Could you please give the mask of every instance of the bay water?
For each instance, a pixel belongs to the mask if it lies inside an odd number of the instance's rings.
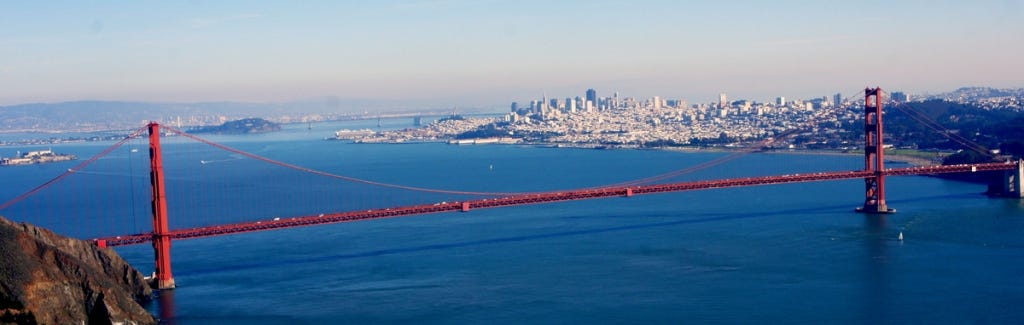
[[[747,187],[568,202],[376,220],[178,241],[172,251],[177,289],[164,292],[146,307],[169,324],[483,323],[1017,323],[1024,318],[1024,201],[983,196],[985,185],[925,177],[889,177],[889,204],[899,212],[879,217],[853,212],[863,200],[863,181],[855,180]],[[339,128],[375,128],[376,120],[289,125],[284,132],[250,136],[211,136],[212,140],[297,165],[384,182],[434,188],[503,192],[542,191],[612,184],[672,171],[718,158],[730,153],[639,150],[602,150],[506,145],[459,146],[436,143],[394,145],[323,141]],[[389,207],[381,204],[429,203],[447,198],[347,187],[337,180],[325,185],[279,177],[270,184],[254,182],[251,187],[268,187],[235,199],[222,183],[238,184],[269,171],[231,162],[229,154],[201,159],[209,172],[188,172],[181,166],[187,159],[195,169],[196,156],[167,161],[173,227],[202,225],[219,202],[245,200],[230,212],[269,218],[336,210]],[[674,181],[860,169],[863,158],[853,155],[751,154],[719,166],[670,179]],[[49,179],[74,163],[1,168],[4,201]],[[152,247],[141,245],[115,249],[145,274],[153,270]],[[189,186],[218,189],[219,198],[175,203],[175,196],[185,196]],[[43,193],[105,192],[103,182],[85,181]],[[53,145],[53,150],[91,155],[110,143]],[[33,222],[32,204],[16,205],[0,213],[18,221]],[[138,202],[128,212],[146,217],[145,178],[131,189]],[[86,201],[68,210],[111,210],[103,198]],[[410,120],[384,120],[383,128],[405,128]],[[125,231],[145,231],[146,223],[137,222]],[[31,148],[4,147],[3,156]],[[318,206],[336,197],[340,205]]]

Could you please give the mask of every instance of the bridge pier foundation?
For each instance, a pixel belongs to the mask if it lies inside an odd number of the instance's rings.
[[[1001,196],[1024,199],[1024,189],[1022,189],[1022,179],[1024,179],[1024,159],[1017,160],[1017,165],[1015,169],[1008,170],[1004,171],[1003,176],[1001,179]]]

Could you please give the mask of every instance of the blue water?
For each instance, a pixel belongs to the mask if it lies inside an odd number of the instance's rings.
[[[879,218],[851,212],[862,200],[863,182],[855,180],[738,188],[571,202],[388,219],[180,241],[173,243],[174,273],[178,286],[147,307],[174,324],[481,323],[1015,323],[1023,319],[1024,283],[1024,201],[984,197],[982,185],[924,177],[890,177],[888,203],[900,213]],[[213,140],[287,162],[341,174],[418,186],[483,191],[536,191],[616,183],[691,166],[726,154],[630,150],[592,150],[520,146],[370,145],[320,140],[346,123],[290,126],[282,133],[253,136],[215,136]],[[222,152],[207,152],[178,140],[167,140],[167,147],[190,153],[169,156],[166,164],[173,226],[194,226],[226,220],[292,215],[454,199],[449,195],[415,195],[305,176],[262,165]],[[145,162],[126,149],[114,153],[92,174],[75,175],[69,189],[47,189],[41,196],[84,192],[72,206],[61,208],[93,218],[131,218],[131,231],[147,228]],[[862,160],[856,156],[756,154],[673,180],[698,179],[857,169]],[[5,200],[71,166],[59,164],[0,169],[5,188],[0,193]],[[152,249],[144,245],[116,249],[142,272],[152,272]],[[32,210],[56,204],[24,202],[0,213],[30,222]],[[76,144],[53,149],[87,155],[103,150],[102,144]],[[126,193],[137,195],[134,206],[120,209],[105,202]],[[68,227],[71,232],[105,231]],[[189,193],[205,191],[216,200]],[[143,173],[123,171],[125,163]]]

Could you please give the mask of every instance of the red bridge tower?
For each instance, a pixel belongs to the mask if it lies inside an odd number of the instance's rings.
[[[892,213],[896,211],[887,207],[885,197],[884,153],[883,136],[883,90],[879,88],[865,88],[865,171],[872,172],[874,176],[865,178],[865,201],[862,207],[858,208],[858,212],[877,214]]]
[[[156,288],[161,290],[166,289],[173,289],[175,285],[171,270],[171,258],[170,253],[171,241],[169,230],[163,165],[162,158],[162,151],[160,145],[160,136],[159,123],[151,122],[148,126],[150,146],[149,150],[151,170],[150,174],[152,189],[153,236],[152,241],[155,253],[156,264],[154,282]]]

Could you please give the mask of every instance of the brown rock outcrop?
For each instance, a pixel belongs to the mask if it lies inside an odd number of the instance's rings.
[[[16,223],[0,217],[0,323],[39,324],[155,324],[156,320],[138,303],[151,299],[152,291],[140,273],[109,248],[101,249],[86,241],[60,236],[46,229],[23,223]]]

